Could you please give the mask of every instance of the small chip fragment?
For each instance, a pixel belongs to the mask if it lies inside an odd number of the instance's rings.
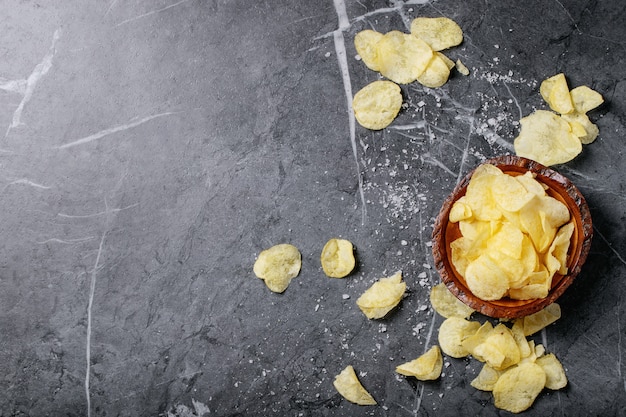
[[[455,61],[455,66],[458,72],[463,75],[465,76],[469,76],[470,72],[469,68],[459,59],[457,59],[456,63]]]
[[[435,51],[440,51],[461,44],[463,40],[463,34],[462,30],[456,22],[446,17],[416,17],[411,23],[410,30],[411,34],[420,38],[426,42]]]
[[[290,244],[279,244],[261,252],[258,257],[253,267],[253,271],[257,277],[264,280],[268,288],[274,292],[281,293],[285,291],[292,279],[296,277],[299,273],[301,268],[301,255],[298,249],[294,246]]]
[[[356,264],[353,245],[349,240],[343,239],[331,238],[325,245],[321,253],[321,263],[324,273],[329,277],[338,278],[342,278],[350,274],[353,270]]]
[[[430,380],[434,380],[440,377],[443,366],[443,358],[439,346],[435,345],[418,358],[400,365],[396,367],[396,372],[402,375],[411,376],[423,381]]]
[[[360,405],[376,405],[377,403],[373,397],[362,385],[357,376],[353,367],[349,365],[336,376],[333,382],[335,388],[344,398],[353,403]]]
[[[389,277],[382,278],[376,282],[363,293],[356,301],[357,305],[368,319],[379,319],[384,317],[394,308],[399,304],[403,297],[406,290],[406,284],[402,279],[402,274],[400,271]]]
[[[470,317],[474,310],[465,304],[453,295],[443,283],[436,284],[438,285],[433,286],[430,292],[430,301],[432,306],[438,314],[446,318],[453,317],[457,317],[466,318]]]
[[[493,387],[494,405],[498,408],[514,413],[519,413],[529,408],[544,387],[546,382],[546,375],[541,366],[531,362],[525,362],[506,371],[499,377]]]
[[[402,104],[402,95],[400,87],[396,84],[390,81],[382,80],[377,80],[367,85],[355,94],[352,105],[356,120],[365,128],[373,130],[380,130],[385,128],[393,121],[400,111]]]

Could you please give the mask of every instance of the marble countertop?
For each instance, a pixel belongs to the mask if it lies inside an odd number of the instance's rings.
[[[420,382],[395,375],[394,368],[435,344],[442,319],[430,308],[428,293],[440,279],[433,266],[430,240],[434,220],[445,197],[468,171],[487,158],[512,152],[520,118],[546,106],[538,91],[542,79],[564,72],[571,86],[587,85],[604,95],[605,103],[589,114],[601,133],[574,161],[554,167],[573,181],[587,199],[594,221],[594,238],[587,264],[559,301],[563,317],[535,338],[562,361],[570,381],[566,389],[542,393],[526,415],[606,416],[626,415],[626,285],[626,161],[623,157],[626,111],[624,2],[483,0],[331,1],[111,0],[96,2],[3,2],[0,15],[0,212],[0,416],[509,416],[493,407],[492,396],[468,385],[481,368],[476,360],[445,358],[444,374],[437,381]],[[374,133],[354,124],[347,98],[378,76],[355,57],[354,35],[364,29],[405,31],[416,16],[448,16],[464,28],[464,43],[445,52],[471,69],[468,77],[455,72],[443,87],[431,90],[416,83],[403,86],[405,108],[389,128]],[[298,246],[304,258],[301,273],[283,294],[271,293],[251,271],[258,252],[280,242]],[[354,302],[376,280],[401,269],[410,292],[387,319],[367,321]],[[346,279],[325,278],[319,262],[320,249],[331,236],[353,241],[359,265]],[[350,363],[379,405],[361,408],[342,399],[331,385],[335,375]]]

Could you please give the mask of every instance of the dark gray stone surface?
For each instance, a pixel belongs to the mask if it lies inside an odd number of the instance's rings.
[[[212,1],[196,0],[44,2],[6,0],[0,4],[0,184],[2,188],[0,233],[0,416],[485,416],[508,415],[493,408],[491,394],[477,391],[468,385],[481,367],[476,361],[447,358],[443,376],[435,382],[417,383],[394,374],[395,365],[418,356],[435,342],[440,318],[429,307],[428,290],[439,279],[431,264],[430,233],[441,203],[462,175],[486,158],[511,152],[520,117],[546,106],[537,91],[541,80],[564,71],[572,87],[585,84],[602,93],[607,103],[590,114],[601,134],[576,160],[556,168],[578,185],[590,204],[596,233],[587,265],[562,298],[563,318],[535,338],[564,363],[570,383],[563,391],[542,393],[527,415],[605,416],[626,415],[626,349],[621,339],[626,327],[626,264],[624,131],[626,110],[624,1],[459,0],[407,1]],[[405,30],[412,17],[443,15],[456,20],[465,32],[465,43],[446,52],[471,68],[469,77],[455,73],[444,87],[432,91],[415,84],[403,86],[406,107],[389,129],[372,133],[357,125],[351,137],[346,91],[353,93],[378,77],[354,57],[353,37],[360,29]],[[256,255],[263,249],[283,241],[296,245],[303,254],[303,270],[283,295],[272,294],[251,272]],[[398,310],[385,320],[367,321],[354,302],[373,281],[401,269],[410,291]],[[356,246],[358,269],[344,280],[325,278],[318,261],[322,245],[331,237],[349,238]],[[360,408],[342,399],[332,387],[333,376],[351,363],[380,405]]]

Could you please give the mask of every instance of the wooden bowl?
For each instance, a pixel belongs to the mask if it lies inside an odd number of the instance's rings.
[[[451,262],[451,254],[450,243],[461,236],[458,224],[449,222],[449,214],[453,203],[465,193],[473,171],[466,175],[444,202],[434,226],[433,235],[433,254],[436,268],[448,289],[461,301],[484,315],[496,318],[519,318],[536,312],[557,300],[570,285],[581,270],[590,249],[593,232],[591,215],[585,199],[579,191],[567,178],[553,170],[529,159],[508,155],[488,160],[484,163],[493,165],[510,175],[521,175],[528,171],[535,174],[537,180],[548,187],[547,194],[561,201],[568,207],[575,225],[567,257],[568,275],[557,274],[553,277],[551,289],[547,297],[533,300],[514,300],[507,297],[496,301],[485,301],[474,295],[468,288],[463,277],[457,272]]]

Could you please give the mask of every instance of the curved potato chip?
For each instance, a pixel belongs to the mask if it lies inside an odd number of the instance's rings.
[[[352,105],[356,120],[364,127],[369,129],[376,130],[384,129],[393,121],[401,109],[402,103],[402,96],[400,87],[393,82],[382,80],[377,80],[367,85],[355,94]]]
[[[592,143],[599,136],[599,128],[595,124],[591,122],[589,118],[586,114],[574,112],[569,114],[564,115],[561,117],[570,124],[572,131],[584,145]]]
[[[561,311],[560,306],[556,303],[552,303],[543,309],[530,315],[515,320],[522,322],[523,332],[525,336],[529,336],[539,331],[558,320],[561,316]]]
[[[378,42],[383,37],[382,33],[370,29],[364,30],[357,33],[354,40],[355,48],[365,65],[373,71],[379,71],[380,67],[378,55]]]
[[[443,360],[440,348],[435,345],[418,358],[406,363],[399,365],[396,369],[397,373],[407,376],[412,376],[422,381],[438,379],[441,374],[443,364]]]
[[[357,300],[357,305],[368,319],[378,319],[383,317],[399,304],[406,290],[406,283],[402,281],[402,275],[400,271],[393,275],[393,276],[382,278],[376,282],[363,293]]]
[[[431,88],[436,88],[440,87],[446,83],[450,75],[450,68],[446,59],[442,58],[442,54],[438,52],[433,55],[431,60],[424,71],[417,77],[417,81],[424,86]]]
[[[482,361],[497,370],[503,370],[520,362],[521,356],[519,347],[510,329],[500,322],[486,335],[485,340],[473,349],[474,355]]]
[[[353,403],[360,405],[376,405],[377,403],[370,393],[362,385],[357,376],[353,367],[349,365],[336,376],[333,382],[335,388],[344,398]]]
[[[498,379],[493,387],[494,405],[498,408],[514,413],[519,413],[527,409],[533,404],[535,399],[544,388],[546,380],[546,375],[542,368],[535,363],[529,362],[525,362],[504,372]]]
[[[321,264],[324,272],[328,277],[339,278],[343,278],[352,272],[356,264],[353,246],[351,242],[345,239],[339,239],[333,238],[326,243],[321,253]]]
[[[575,88],[570,91],[570,93],[576,112],[583,114],[601,105],[604,101],[602,95],[592,89],[588,87],[583,85]]]
[[[456,358],[461,358],[467,356],[469,353],[463,345],[463,341],[468,337],[475,333],[481,326],[479,322],[475,321],[471,321],[458,317],[449,317],[441,325],[439,329],[438,338],[439,345],[442,351],[447,355]]]
[[[390,31],[383,35],[377,45],[379,57],[379,72],[385,77],[399,84],[407,84],[416,80],[426,69],[433,55],[433,51],[427,43],[417,37],[397,31]]]
[[[435,51],[440,51],[460,44],[463,40],[463,34],[462,30],[456,22],[446,17],[437,17],[433,18],[425,17],[419,17],[412,20],[410,28],[411,34],[424,40]]]
[[[582,150],[582,145],[580,139],[572,133],[569,123],[561,117],[549,111],[542,110],[538,110],[530,115],[525,117],[520,120],[521,128],[519,135],[514,139],[514,147],[516,155],[528,158],[547,166],[565,163],[575,158]]]
[[[438,314],[446,318],[453,317],[457,317],[468,318],[474,311],[473,309],[462,302],[450,292],[443,282],[432,287],[429,298],[432,306]]]
[[[504,297],[507,293],[509,289],[509,281],[507,275],[496,262],[493,261],[489,255],[484,254],[468,264],[465,270],[465,279],[468,287],[473,294],[484,300],[498,300]]]
[[[536,362],[543,369],[546,374],[546,380],[545,387],[552,390],[557,390],[563,388],[567,385],[567,378],[565,372],[561,363],[554,354],[550,353],[542,356],[537,359]]]
[[[301,254],[295,246],[288,244],[279,244],[261,252],[258,257],[253,267],[253,271],[257,277],[264,280],[268,288],[274,292],[281,293],[285,291],[291,280],[299,274],[301,267]]]
[[[574,111],[574,106],[567,82],[564,73],[560,73],[545,80],[540,84],[540,93],[551,109],[561,114],[566,114]]]
[[[482,362],[486,362],[479,353],[476,352],[476,348],[485,342],[486,338],[490,335],[493,330],[493,326],[490,321],[485,321],[475,333],[467,337],[462,341],[462,345],[468,352],[478,360]]]
[[[500,376],[502,375],[503,371],[496,370],[487,364],[485,363],[476,378],[473,379],[470,383],[471,386],[479,390],[486,391],[492,391],[495,384]]]

